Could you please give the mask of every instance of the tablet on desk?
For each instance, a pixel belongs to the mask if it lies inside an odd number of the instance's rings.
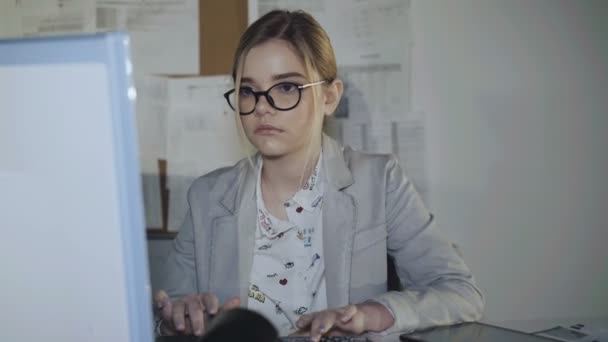
[[[532,335],[508,329],[481,323],[466,323],[460,325],[441,327],[417,333],[400,336],[401,341],[406,342],[422,341],[427,342],[441,342],[456,341],[479,342],[508,342],[512,341],[525,342],[541,342],[554,341],[553,339]]]

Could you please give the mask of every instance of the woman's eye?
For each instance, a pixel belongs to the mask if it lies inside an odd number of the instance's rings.
[[[277,87],[279,91],[286,93],[289,93],[294,91],[297,89],[295,84],[287,83],[283,83],[285,84],[281,84]]]
[[[253,96],[253,90],[251,88],[245,87],[241,87],[239,90],[239,95],[242,96]]]

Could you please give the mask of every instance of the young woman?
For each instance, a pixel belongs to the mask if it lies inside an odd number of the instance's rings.
[[[412,185],[393,156],[358,152],[341,146],[322,132],[323,120],[335,111],[343,91],[343,84],[338,78],[335,57],[327,34],[311,16],[303,12],[273,11],[263,16],[247,29],[235,54],[233,73],[235,88],[224,95],[238,116],[239,130],[258,153],[230,167],[219,169],[196,180],[189,191],[189,210],[169,256],[166,282],[155,298],[164,318],[164,333],[203,334],[207,317],[225,309],[241,306],[260,312],[278,328],[281,335],[308,334],[316,341],[323,335],[406,331],[480,319],[484,301],[468,268],[454,248],[437,230],[432,216],[425,208]],[[387,292],[387,254],[394,257],[397,273],[405,290]]]

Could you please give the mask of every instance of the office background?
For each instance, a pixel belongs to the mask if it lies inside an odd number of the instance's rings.
[[[521,320],[598,317],[608,317],[608,183],[605,178],[608,173],[608,31],[608,2],[601,0],[412,0],[410,8],[412,40],[411,50],[410,111],[425,112],[425,148],[429,206],[436,215],[440,228],[459,245],[487,298],[485,321],[500,323]],[[153,286],[162,273],[161,260],[170,245],[169,240],[150,240],[149,245]],[[0,11],[0,26],[8,21],[7,11]]]
[[[518,321],[597,317],[608,317],[608,222],[605,214],[608,210],[608,151],[608,21],[608,1],[528,0],[412,0],[411,7],[413,42],[412,53],[411,110],[426,112],[426,149],[429,189],[429,206],[436,215],[441,229],[460,246],[487,299],[484,321],[516,325]],[[152,241],[150,252],[164,254],[166,242]]]

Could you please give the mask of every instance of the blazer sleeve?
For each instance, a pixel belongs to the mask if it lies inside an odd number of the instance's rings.
[[[457,251],[455,246],[437,231],[433,215],[428,212],[410,181],[406,177],[394,156],[387,165],[386,202],[387,243],[388,253],[394,257],[397,272],[403,286],[404,291],[391,291],[373,299],[387,307],[392,313],[395,319],[395,324],[383,333],[406,332],[442,325],[447,325],[470,321],[475,321],[481,318],[484,305],[483,295],[477,287],[470,271]]]
[[[188,196],[189,207],[183,223],[180,228],[171,248],[165,266],[166,273],[161,281],[161,289],[165,290],[170,297],[174,299],[193,293],[197,293],[197,275],[196,270],[194,232],[194,228],[191,205],[191,195]]]

